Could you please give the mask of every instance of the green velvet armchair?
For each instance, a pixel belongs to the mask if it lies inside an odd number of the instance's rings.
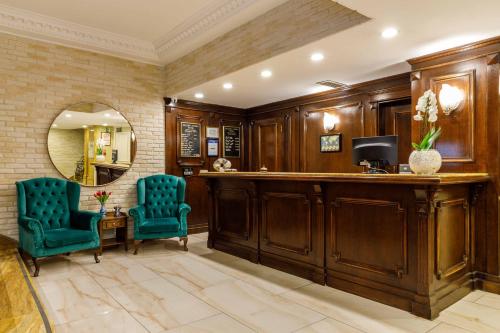
[[[97,250],[100,244],[98,232],[98,224],[101,218],[99,213],[79,210],[80,184],[62,179],[48,178],[37,178],[31,180],[16,182],[18,207],[19,249],[22,255],[29,254],[33,261],[35,268],[34,276],[38,276],[40,268],[37,258],[89,249],[96,249],[94,256],[95,262],[99,262]]]
[[[178,237],[184,244],[184,250],[187,251],[187,216],[191,209],[189,205],[185,203],[185,192],[186,184],[183,178],[170,175],[155,175],[143,178],[140,178],[137,182],[137,192],[138,206],[130,209],[128,214],[134,218],[134,243],[135,247],[134,254],[137,254],[139,245],[143,240]]]

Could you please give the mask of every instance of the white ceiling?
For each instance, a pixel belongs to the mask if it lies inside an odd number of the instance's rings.
[[[94,126],[119,127],[130,127],[130,125],[123,115],[117,111],[111,108],[96,112],[82,112],[70,110],[65,110],[59,114],[52,124],[51,128],[62,129],[83,129],[83,126],[90,128]]]
[[[164,65],[273,8],[287,0],[106,0],[91,0],[79,1],[57,0],[0,0],[0,31],[6,32],[57,43],[155,64]]]
[[[409,71],[411,67],[406,63],[407,59],[475,41],[500,35],[500,0],[424,0],[414,1],[392,0],[340,0],[339,3],[372,18],[370,21],[291,51],[177,94],[178,98],[194,100],[194,92],[203,92],[205,97],[202,101],[210,103],[246,108],[313,93],[318,87],[313,84],[318,81],[329,79],[351,84]],[[397,27],[400,32],[398,36],[389,40],[381,39],[380,32],[387,26]],[[309,59],[312,52],[322,51],[326,58],[320,63],[312,63]],[[271,69],[274,75],[268,79],[262,79],[259,74],[262,69]],[[235,87],[228,92],[222,88],[223,82],[231,82]]]

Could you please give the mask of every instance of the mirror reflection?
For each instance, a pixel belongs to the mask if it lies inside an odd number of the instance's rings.
[[[108,105],[97,103],[80,103],[69,107],[62,111],[50,126],[48,137],[48,149],[51,160],[59,172],[66,178],[77,182],[85,186],[105,185],[116,180],[128,170],[132,164],[136,154],[136,141],[134,132],[130,124],[122,114]]]

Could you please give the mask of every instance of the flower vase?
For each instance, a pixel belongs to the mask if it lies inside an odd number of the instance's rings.
[[[102,203],[100,209],[99,213],[102,215],[105,215],[106,213],[106,208],[104,203]]]
[[[437,150],[433,149],[427,150],[416,150],[411,153],[409,160],[410,167],[413,172],[418,175],[432,175],[436,173],[440,168],[442,164],[442,158],[440,154]]]

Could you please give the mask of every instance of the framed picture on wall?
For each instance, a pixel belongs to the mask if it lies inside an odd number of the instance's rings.
[[[320,152],[322,153],[335,152],[341,152],[342,144],[342,135],[340,134],[333,134],[329,135],[321,135],[320,138]]]
[[[208,157],[218,157],[219,153],[218,154],[219,140],[216,138],[207,138],[207,151]]]
[[[206,127],[206,137],[209,138],[219,138],[219,128],[217,127]]]
[[[110,146],[111,144],[111,133],[107,132],[101,132],[100,136],[103,141],[105,146]]]

